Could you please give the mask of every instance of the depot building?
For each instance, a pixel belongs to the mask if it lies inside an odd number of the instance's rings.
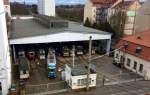
[[[110,48],[111,40],[111,34],[106,32],[90,28],[86,27],[79,23],[68,21],[67,21],[53,17],[49,17],[44,15],[36,15],[28,17],[24,16],[19,16],[13,17],[13,29],[11,32],[10,38],[9,42],[12,47],[13,53],[14,51],[14,57],[19,48],[23,48],[27,46],[33,47],[34,44],[35,46],[40,45],[39,47],[41,48],[42,46],[44,49],[45,45],[47,48],[47,44],[54,45],[61,47],[57,44],[63,43],[67,43],[67,45],[72,44],[80,43],[83,42],[87,42],[87,44],[91,35],[93,41],[97,41],[99,47],[97,48],[102,48],[107,52],[109,52]],[[101,41],[103,42],[98,42]],[[49,48],[49,45],[48,46]]]

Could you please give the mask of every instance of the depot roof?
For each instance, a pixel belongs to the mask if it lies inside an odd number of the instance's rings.
[[[13,31],[11,32],[10,39],[10,44],[21,44],[36,43],[40,43],[55,42],[72,41],[77,41],[88,40],[89,38],[89,36],[93,36],[93,40],[107,39],[111,39],[111,34],[103,31],[101,31],[94,29],[86,27],[78,23],[69,21],[68,23],[68,27],[54,28],[46,28],[41,25],[33,20],[34,19],[15,19],[13,23],[14,27]]]

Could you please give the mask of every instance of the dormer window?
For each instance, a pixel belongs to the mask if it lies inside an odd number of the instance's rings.
[[[141,53],[142,49],[141,47],[137,47],[135,52],[138,54]]]
[[[124,48],[127,49],[128,47],[128,43],[124,43]]]

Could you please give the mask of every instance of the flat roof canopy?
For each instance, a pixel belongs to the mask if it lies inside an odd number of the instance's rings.
[[[13,32],[12,30],[9,40],[10,38],[10,44],[26,44],[43,43],[61,42],[78,41],[85,41],[89,40],[89,37],[92,36],[92,40],[98,40],[111,39],[111,34],[103,31],[101,31],[94,29],[86,27],[78,23],[74,22],[69,22],[69,23],[68,27],[64,28],[46,28],[41,25],[33,20],[34,19],[23,19],[25,20],[20,19],[16,19],[15,21],[14,19],[14,27]]]

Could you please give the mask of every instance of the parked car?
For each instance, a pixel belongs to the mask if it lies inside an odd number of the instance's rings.
[[[76,54],[79,55],[83,55],[84,54],[83,50],[83,46],[77,46],[76,49]]]
[[[30,51],[28,52],[27,53],[27,57],[31,62],[31,60],[35,60],[36,59],[36,55],[35,51]]]
[[[65,47],[64,46],[62,50],[62,54],[65,58],[66,57],[70,56],[70,52],[68,47],[66,46]]]
[[[49,49],[47,59],[47,74],[48,78],[55,78],[56,76],[56,61],[55,50],[51,49]]]
[[[18,56],[20,57],[21,56],[25,57],[25,51],[21,50],[22,51],[18,51]]]
[[[39,58],[42,59],[40,60],[45,59],[45,50],[43,49],[39,49]]]
[[[73,56],[73,51],[74,50],[70,49],[70,56]]]
[[[94,47],[92,47],[91,54],[95,54],[96,52],[96,48]]]
[[[19,71],[20,77],[19,75],[20,79],[20,80],[29,79],[30,75],[29,73],[30,69],[30,66],[27,58],[22,56],[21,57],[20,56],[18,60],[19,66]]]

